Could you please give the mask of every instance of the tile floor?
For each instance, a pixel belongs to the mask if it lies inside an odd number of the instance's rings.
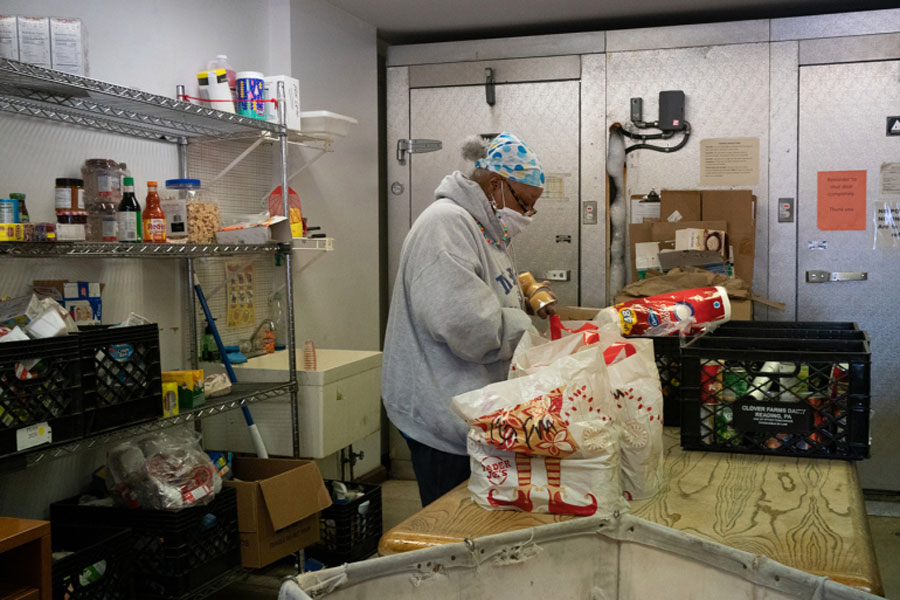
[[[900,498],[897,502],[880,500],[867,502],[870,527],[885,590],[885,597],[891,600],[900,600]],[[293,562],[288,559],[251,575],[244,581],[231,585],[210,600],[274,600],[277,596],[281,579],[294,573]],[[421,509],[416,482],[407,480],[389,480],[382,483],[383,531],[387,531]]]

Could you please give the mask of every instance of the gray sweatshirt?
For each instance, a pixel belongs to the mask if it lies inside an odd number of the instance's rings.
[[[513,264],[505,246],[501,249],[487,242],[474,219],[483,224],[486,234],[493,240],[502,240],[502,227],[480,186],[457,171],[445,177],[434,193],[436,200],[421,213],[404,241],[387,324],[382,370],[382,393],[388,417],[402,432],[420,443],[452,454],[465,455],[467,425],[452,410],[451,397],[505,379],[514,349],[523,333],[532,327],[530,317],[523,311],[524,301]]]

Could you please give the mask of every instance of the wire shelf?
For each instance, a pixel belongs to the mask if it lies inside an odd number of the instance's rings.
[[[106,242],[0,242],[0,256],[10,256],[24,258],[69,257],[87,257],[150,258],[176,258],[251,255],[269,255],[286,252],[290,249],[297,251],[307,250],[322,251],[332,251],[334,241],[330,238],[297,238],[290,244],[271,243],[267,244],[145,244]]]
[[[261,132],[280,134],[283,130],[281,125],[237,115],[126,87],[7,59],[0,59],[0,110],[143,138],[171,142],[176,142],[183,137],[219,138]]]
[[[202,418],[237,409],[243,406],[289,394],[295,386],[290,381],[271,384],[243,383],[233,383],[232,392],[225,396],[210,400],[203,406],[183,412],[176,416],[158,419],[126,427],[66,444],[26,454],[26,466],[41,464],[138,435],[157,431],[170,427],[190,423]]]

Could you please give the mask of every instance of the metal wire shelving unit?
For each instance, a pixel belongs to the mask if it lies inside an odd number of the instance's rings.
[[[0,111],[70,125],[89,128],[136,138],[176,144],[178,151],[180,177],[188,177],[186,150],[187,142],[206,143],[220,139],[245,139],[279,144],[283,213],[288,215],[288,144],[303,144],[326,152],[331,150],[331,141],[288,131],[284,123],[284,86],[279,82],[277,91],[279,124],[256,120],[123,86],[0,58]],[[290,394],[294,456],[299,456],[298,388],[296,370],[295,322],[293,304],[292,259],[296,251],[319,253],[332,250],[333,241],[328,238],[316,239],[298,239],[289,244],[233,245],[86,243],[76,242],[28,243],[0,243],[0,257],[14,258],[81,257],[122,258],[176,258],[185,260],[187,265],[184,283],[191,299],[189,309],[190,360],[193,369],[198,367],[196,306],[192,291],[195,258],[252,254],[281,254],[285,264],[285,293],[287,307],[289,380],[278,384],[236,384],[229,396],[178,416],[130,426],[60,446],[41,448],[12,458],[20,459],[24,456],[28,465],[36,464],[130,436],[180,424],[285,394]],[[179,86],[176,97],[184,97],[184,88]]]

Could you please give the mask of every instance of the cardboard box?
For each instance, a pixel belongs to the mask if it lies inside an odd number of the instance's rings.
[[[268,459],[236,457],[233,462],[234,475],[239,481],[228,481],[224,485],[236,488],[238,505],[238,527],[240,535],[242,563],[245,567],[260,568],[318,541],[319,537],[319,525],[318,512],[333,504],[315,462],[292,459]]]
[[[733,260],[735,275],[751,285],[754,279],[755,242],[756,224],[756,199],[750,190],[702,190],[701,194],[702,200],[702,219],[710,221],[722,220],[728,223],[728,232],[730,255]]]
[[[660,220],[669,222],[692,221],[699,221],[703,220],[701,205],[701,192],[690,190],[662,190],[660,197]]]
[[[269,99],[277,99],[277,83],[283,80],[285,91],[285,113],[286,127],[290,130],[301,131],[301,109],[300,86],[298,79],[286,75],[264,76],[264,98]],[[268,122],[278,123],[278,110],[275,103],[266,103],[266,118]]]
[[[16,16],[0,15],[0,58],[19,61],[17,22]]]
[[[216,242],[222,244],[246,244],[251,245],[264,244],[272,242],[283,243],[291,242],[292,236],[290,224],[285,216],[273,216],[261,224],[245,226],[235,225],[216,232]]]
[[[74,75],[83,76],[87,75],[86,62],[84,26],[79,18],[50,18],[49,22],[50,34],[52,68],[61,71]]]
[[[24,241],[24,228],[22,224],[14,223],[0,223],[0,242],[20,242]]]
[[[175,383],[178,387],[178,408],[181,410],[187,410],[200,407],[205,404],[205,396],[204,373],[203,369],[192,370],[163,371],[161,377],[162,383]]]
[[[663,221],[654,223],[633,224],[629,225],[631,261],[631,281],[639,280],[636,264],[636,243],[659,242],[660,251],[675,250],[676,231],[689,228],[722,231],[726,231],[727,223],[723,221],[684,221],[674,222]]]
[[[104,284],[93,282],[70,282],[66,280],[37,280],[32,283],[34,293],[52,298],[58,302],[69,311],[77,325],[97,325],[102,323],[102,292]]]
[[[19,61],[46,68],[52,68],[49,19],[45,17],[36,17],[18,16],[17,21],[17,28],[19,55]]]

